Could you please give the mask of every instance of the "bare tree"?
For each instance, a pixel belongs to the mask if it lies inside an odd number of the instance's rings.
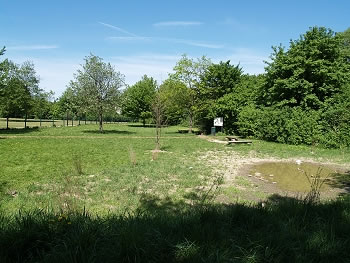
[[[154,150],[160,150],[160,144],[161,132],[162,126],[164,122],[164,105],[160,95],[159,89],[158,89],[154,97],[153,106],[152,104],[154,118],[156,126],[156,149]]]

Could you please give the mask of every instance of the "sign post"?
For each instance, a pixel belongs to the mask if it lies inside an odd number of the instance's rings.
[[[220,131],[223,132],[223,117],[216,117],[214,120],[214,127],[221,127]]]

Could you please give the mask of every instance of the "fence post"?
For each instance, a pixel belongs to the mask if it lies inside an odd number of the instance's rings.
[[[24,127],[26,130],[27,126],[27,112],[25,115],[25,123]]]
[[[9,118],[7,116],[6,121],[6,129],[9,129]]]
[[[66,124],[67,128],[69,126],[68,119],[68,112],[67,110],[66,117],[66,122],[67,126]]]
[[[54,117],[52,115],[52,127],[54,127]]]
[[[40,117],[40,128],[42,125],[42,119]]]
[[[71,123],[72,125],[71,126],[73,127],[73,120],[74,118],[72,114],[72,118]]]

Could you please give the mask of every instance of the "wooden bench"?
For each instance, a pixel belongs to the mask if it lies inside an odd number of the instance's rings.
[[[227,142],[228,146],[230,144],[251,144],[252,142],[253,141],[245,140],[241,140],[240,137],[236,136],[226,136],[227,141],[228,139],[228,144]]]

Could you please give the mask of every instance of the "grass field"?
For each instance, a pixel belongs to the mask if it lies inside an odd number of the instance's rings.
[[[179,127],[162,128],[161,151],[155,151],[155,129],[150,127],[144,128],[137,124],[105,124],[105,133],[100,134],[95,124],[70,127],[0,130],[0,254],[0,262],[113,262],[272,262],[324,262],[350,260],[346,252],[350,244],[350,203],[347,197],[319,204],[306,204],[294,198],[260,195],[266,201],[266,208],[259,203],[236,203],[237,195],[242,194],[242,187],[251,185],[243,178],[239,178],[238,187],[220,188],[227,183],[220,169],[212,166],[210,161],[226,154],[234,154],[241,157],[307,158],[323,162],[346,164],[350,162],[350,149],[336,150],[253,141],[253,145],[239,145],[231,146],[210,142],[196,135],[177,133]],[[224,195],[231,200],[229,204],[221,204],[216,195]]]
[[[105,133],[100,135],[95,124],[85,126],[19,130],[2,130],[1,148],[0,158],[1,164],[2,208],[6,210],[30,209],[36,207],[44,208],[49,205],[59,209],[58,204],[69,203],[74,198],[75,205],[81,208],[84,206],[90,211],[104,212],[129,209],[138,206],[140,195],[149,193],[159,196],[180,199],[197,187],[204,185],[211,173],[196,161],[198,153],[213,148],[212,144],[193,135],[177,134],[177,128],[163,128],[162,152],[151,152],[155,148],[154,129],[135,126],[121,125],[105,125]],[[15,198],[9,195],[12,192],[16,192]]]

